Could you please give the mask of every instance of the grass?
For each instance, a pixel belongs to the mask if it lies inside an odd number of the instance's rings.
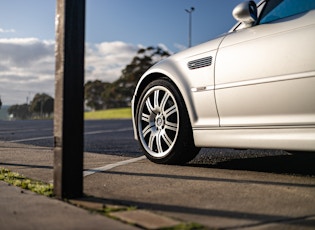
[[[131,108],[119,108],[117,109],[112,109],[96,111],[86,112],[84,114],[84,119],[87,120],[92,120],[111,119],[131,119]]]
[[[172,227],[168,227],[160,229],[161,230],[205,230],[207,229],[203,226],[197,223],[183,223],[176,226]]]
[[[129,107],[127,108],[123,108],[111,109],[95,111],[87,112],[84,113],[84,118],[87,120],[93,120],[112,119],[131,119],[131,113],[132,115],[131,108]],[[3,106],[0,111],[0,120],[9,120],[7,112],[8,106]],[[53,119],[52,116],[51,118],[47,118],[49,119]]]
[[[50,197],[53,197],[53,185],[39,181],[31,179],[19,174],[19,173],[12,172],[9,170],[4,168],[0,168],[0,179],[9,184],[20,187],[23,189],[26,189],[34,192],[38,194],[43,195]]]

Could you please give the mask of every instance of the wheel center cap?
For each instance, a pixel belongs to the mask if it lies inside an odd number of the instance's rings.
[[[157,127],[160,128],[164,125],[164,122],[163,117],[159,116],[156,117],[156,122],[155,122]]]

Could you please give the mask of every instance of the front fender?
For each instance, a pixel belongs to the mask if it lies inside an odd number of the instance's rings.
[[[191,91],[190,86],[188,80],[183,77],[184,75],[180,69],[176,65],[169,62],[165,63],[162,61],[148,70],[140,79],[138,83],[131,103],[132,107],[132,114],[134,129],[135,133],[134,134],[136,139],[137,139],[135,118],[138,101],[144,89],[150,81],[151,82],[157,79],[162,78],[166,79],[173,83],[182,97],[185,102],[191,123],[192,124],[197,118],[192,99],[190,91]]]
[[[147,85],[154,80],[161,78],[167,79],[176,86],[185,103],[189,116],[192,128],[196,128],[219,126],[219,120],[215,101],[214,88],[214,69],[217,50],[224,37],[221,37],[199,45],[174,55],[158,63],[149,69],[140,79],[137,85],[132,101],[133,123],[136,129],[134,120],[136,107],[141,94]],[[189,63],[198,63],[199,60],[206,60],[212,60],[212,62],[207,65],[196,68],[190,68]]]

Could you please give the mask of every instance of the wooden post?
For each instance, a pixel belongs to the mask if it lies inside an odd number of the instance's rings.
[[[84,109],[84,51],[85,17],[85,0],[57,0],[56,25],[56,41],[55,56],[56,60],[55,79],[54,127],[54,193],[58,199],[81,197],[83,194],[83,143],[84,119],[83,115]]]

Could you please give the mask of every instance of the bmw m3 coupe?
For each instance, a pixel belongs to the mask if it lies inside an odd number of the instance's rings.
[[[132,101],[132,112],[135,138],[139,141],[147,158],[156,163],[169,164],[182,164],[191,160],[197,155],[201,147],[210,147],[279,149],[295,151],[315,151],[315,0],[263,0],[258,3],[247,1],[240,4],[233,9],[233,16],[238,22],[229,32],[212,40],[173,55],[151,67],[139,80]]]

